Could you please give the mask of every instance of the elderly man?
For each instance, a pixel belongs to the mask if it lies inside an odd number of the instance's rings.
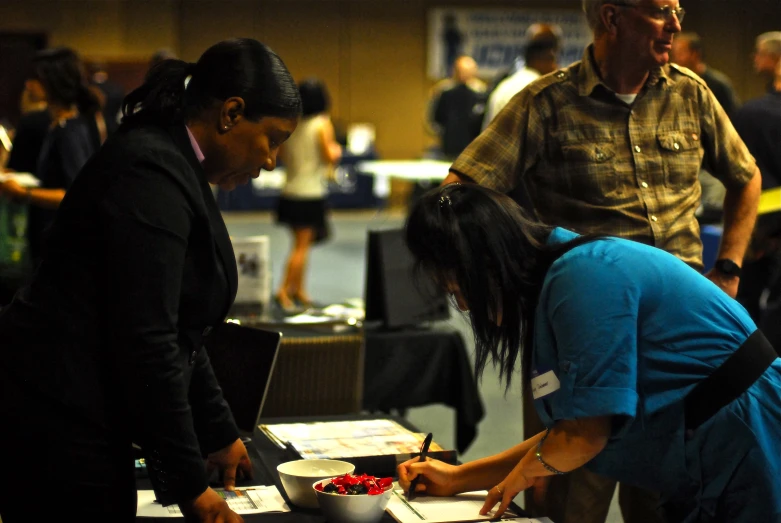
[[[529,194],[537,218],[549,224],[567,227],[576,231],[621,236],[665,249],[698,270],[702,268],[702,246],[694,213],[700,202],[699,171],[704,155],[716,176],[725,186],[724,229],[717,264],[706,276],[731,296],[736,296],[742,260],[755,222],[761,183],[756,163],[704,81],[686,69],[669,64],[671,46],[685,13],[676,0],[584,0],[584,9],[595,38],[578,63],[534,82],[517,95],[455,162],[445,183],[471,181],[506,192],[522,183]],[[546,511],[556,523],[604,522],[615,484],[583,469],[563,478],[564,485],[551,484]],[[619,497],[625,522],[661,521],[651,494],[622,485]],[[643,413],[644,396],[639,396],[637,412]]]

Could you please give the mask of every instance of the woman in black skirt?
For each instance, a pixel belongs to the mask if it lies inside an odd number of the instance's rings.
[[[315,78],[299,83],[303,112],[303,117],[296,131],[286,143],[282,153],[284,163],[287,168],[287,181],[278,204],[278,221],[288,225],[292,232],[292,247],[287,263],[283,281],[276,294],[277,303],[286,311],[295,310],[296,304],[306,307],[311,305],[311,300],[304,289],[304,277],[310,246],[314,243],[324,240],[327,236],[326,211],[327,179],[334,166],[341,159],[341,146],[335,141],[333,125],[327,112],[330,106],[328,94],[323,83]]]

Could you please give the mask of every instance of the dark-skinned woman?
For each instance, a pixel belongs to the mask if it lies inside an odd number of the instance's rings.
[[[0,449],[4,489],[0,493],[0,515],[5,523],[40,520],[53,511],[83,521],[134,521],[137,499],[131,443],[141,446],[158,501],[179,505],[189,522],[242,521],[209,485],[207,470],[219,468],[226,488],[233,488],[237,475],[252,474],[249,458],[202,346],[212,326],[223,321],[237,290],[236,264],[230,240],[209,184],[229,190],[274,167],[278,149],[296,128],[301,109],[297,87],[281,59],[264,45],[252,39],[233,39],[213,45],[194,64],[169,59],[150,71],[144,84],[125,99],[123,124],[79,174],[63,200],[49,234],[46,252],[33,280],[0,315],[0,386],[2,390]],[[40,481],[57,483],[47,490],[45,507],[38,503]]]
[[[496,515],[501,515],[518,493],[532,487],[543,491],[549,478],[583,467],[614,479],[663,493],[665,518],[671,522],[781,522],[781,360],[742,306],[697,271],[662,250],[619,238],[580,236],[573,232],[528,221],[519,207],[506,196],[473,184],[452,184],[429,193],[414,206],[407,223],[407,242],[417,262],[453,296],[460,309],[467,311],[476,337],[476,370],[480,374],[489,360],[498,366],[508,388],[520,362],[525,393],[532,394],[537,411],[547,430],[501,453],[455,467],[435,460],[406,462],[398,467],[401,486],[408,488],[411,480],[422,474],[419,488],[433,495],[450,495],[462,491],[489,490],[482,514],[499,504]]]

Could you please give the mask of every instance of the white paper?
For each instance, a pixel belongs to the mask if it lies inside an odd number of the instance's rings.
[[[493,517],[491,512],[484,516],[478,514],[483,507],[488,491],[477,491],[464,493],[451,497],[418,496],[411,501],[407,500],[402,490],[394,490],[394,494],[390,499],[386,509],[399,523],[416,523],[422,521],[434,523],[442,523],[489,520]],[[502,521],[508,520],[522,522],[532,522],[537,520],[519,519],[512,519],[516,515],[507,511],[507,518],[502,518]]]
[[[251,487],[237,488],[233,493],[222,489],[214,489],[225,498],[230,508],[238,514],[251,514],[277,512],[291,512],[289,508],[275,486],[255,486]],[[177,504],[165,507],[156,501],[154,491],[150,490],[139,490],[137,494],[138,498],[137,509],[137,517],[169,518],[182,518],[184,517]]]

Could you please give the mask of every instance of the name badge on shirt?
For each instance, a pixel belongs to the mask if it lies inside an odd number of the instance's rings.
[[[532,378],[531,382],[533,399],[539,399],[548,395],[560,389],[560,381],[552,370]]]

